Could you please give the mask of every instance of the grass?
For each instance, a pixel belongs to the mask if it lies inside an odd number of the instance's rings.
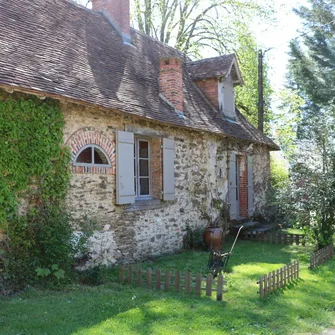
[[[206,297],[187,296],[129,287],[111,283],[96,287],[72,286],[63,292],[29,290],[22,294],[0,300],[0,335],[35,334],[89,335],[112,334],[227,334],[314,334],[335,326],[335,301],[334,278],[335,260],[330,261],[316,270],[311,271],[307,268],[310,250],[306,247],[280,246],[239,240],[229,263],[229,272],[226,276],[228,289],[221,303]],[[269,296],[261,301],[258,296],[256,282],[260,276],[295,259],[299,259],[302,265],[301,280]],[[192,272],[205,271],[208,254],[203,252],[185,252],[177,255],[162,257],[154,261],[143,264],[152,268],[191,270]]]
[[[305,235],[305,233],[302,229],[294,228],[288,228],[286,229],[282,229],[281,232],[283,233],[290,234]]]

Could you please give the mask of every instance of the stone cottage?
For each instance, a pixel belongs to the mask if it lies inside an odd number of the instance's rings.
[[[101,230],[96,232],[93,242],[93,260],[107,264],[132,260],[175,251],[181,248],[186,226],[203,227],[218,214],[218,203],[229,202],[231,219],[251,217],[264,211],[270,170],[269,151],[279,149],[277,145],[251,125],[234,106],[234,87],[243,83],[235,55],[226,55],[193,62],[176,50],[131,28],[129,22],[129,0],[92,0],[93,10],[87,9],[67,0],[0,0],[0,89],[10,92],[17,91],[42,98],[48,97],[60,101],[65,120],[64,141],[72,150],[72,176],[67,202],[70,210],[77,216],[85,214],[99,222]]]

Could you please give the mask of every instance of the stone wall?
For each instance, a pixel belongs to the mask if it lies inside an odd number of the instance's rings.
[[[133,205],[116,206],[115,201],[115,174],[79,171],[73,171],[67,203],[71,211],[78,217],[86,215],[99,223],[100,230],[93,237],[92,262],[110,264],[117,262],[129,262],[179,250],[182,246],[182,241],[187,225],[191,227],[203,227],[218,215],[217,200],[227,201],[228,185],[227,171],[229,151],[232,150],[245,155],[251,144],[212,135],[151,123],[115,112],[63,103],[62,107],[66,122],[64,137],[65,143],[79,129],[87,127],[98,131],[114,142],[116,129],[130,131],[155,137],[166,137],[173,138],[175,142],[175,188],[176,200],[165,202],[158,199],[137,202]],[[269,155],[265,148],[253,146],[252,152],[247,152],[254,155],[255,211],[260,213],[264,205],[267,186],[266,179],[269,173]],[[157,151],[157,147],[152,147]]]

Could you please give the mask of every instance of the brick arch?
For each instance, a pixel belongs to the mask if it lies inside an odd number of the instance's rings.
[[[91,127],[85,127],[78,130],[71,135],[66,142],[66,145],[70,147],[72,158],[72,172],[77,173],[84,173],[107,174],[115,174],[115,142],[112,140],[101,131],[98,130]],[[79,151],[85,146],[91,144],[97,145],[102,148],[107,155],[111,163],[111,167],[96,167],[74,166],[73,163],[76,156]]]

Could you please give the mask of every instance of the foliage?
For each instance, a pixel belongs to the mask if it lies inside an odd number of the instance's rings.
[[[4,228],[7,220],[16,216],[21,201],[35,204],[41,202],[58,203],[65,197],[70,176],[69,166],[70,152],[63,147],[63,133],[64,121],[58,102],[47,99],[43,101],[35,97],[16,94],[10,95],[0,91],[0,170],[0,201],[2,205],[0,209],[0,228]]]
[[[270,178],[272,188],[275,190],[279,190],[284,188],[287,184],[289,180],[289,175],[288,168],[286,165],[284,160],[276,157],[277,156],[272,155],[271,158],[271,180]]]
[[[335,184],[334,165],[329,169],[325,169],[321,155],[322,153],[315,151],[315,147],[301,148],[295,159],[295,163],[292,169],[292,180],[294,181],[291,186],[291,206],[296,216],[297,223],[304,228],[309,237],[316,241],[318,248],[322,248],[332,243],[334,233],[335,217]]]
[[[183,248],[187,250],[203,250],[205,249],[205,245],[203,239],[203,235],[204,229],[199,227],[192,228],[188,224],[186,228],[186,233],[184,234],[183,241]]]
[[[300,225],[304,226],[319,247],[325,246],[331,242],[335,223],[335,196],[334,192],[335,164],[334,156],[335,134],[334,89],[335,75],[333,70],[335,66],[335,7],[333,1],[326,1],[309,0],[309,6],[303,6],[296,10],[297,15],[304,21],[305,33],[302,44],[295,40],[291,44],[291,54],[289,79],[290,87],[306,102],[300,109],[300,119],[297,126],[297,141],[296,150],[291,159],[292,174],[291,199]]]
[[[276,137],[280,144],[282,151],[284,154],[285,158],[290,159],[294,153],[296,149],[297,135],[298,127],[301,121],[301,110],[305,103],[304,99],[300,96],[298,91],[293,89],[288,88],[284,88],[279,92],[277,97],[280,103],[274,116],[274,122],[276,129]]]
[[[232,272],[225,275],[228,291],[224,293],[222,302],[214,301],[204,295],[200,298],[193,296],[138,288],[111,283],[96,287],[68,287],[66,292],[57,292],[29,290],[12,298],[0,300],[0,333],[4,335],[25,333],[30,334],[39,334],[42,330],[47,335],[62,334],[84,335],[93,334],[98,335],[107,333],[118,334],[200,334],[204,335],[215,334],[253,334],[262,335],[321,334],[327,328],[335,328],[334,311],[335,259],[312,271],[308,270],[308,254],[311,250],[305,247],[276,245],[238,240],[229,262]],[[256,283],[261,275],[277,269],[295,259],[299,259],[301,266],[301,278],[298,282],[272,294],[263,301],[259,299]],[[205,273],[209,252],[184,252],[179,254],[160,258],[143,264],[143,268],[179,270]],[[231,243],[225,247],[230,249]]]
[[[215,49],[215,42],[229,44],[233,35],[235,35],[235,25],[242,24],[256,14],[263,18],[269,15],[272,10],[270,6],[261,5],[256,1],[222,0],[211,0],[206,3],[200,0],[153,0],[149,1],[145,0],[135,0],[133,11],[133,17],[137,28],[148,35],[152,36],[162,42],[170,45],[189,55],[199,55],[199,49],[206,47],[211,47]],[[233,25],[232,21],[232,17],[235,22]]]
[[[235,90],[236,94],[236,106],[243,114],[254,126],[258,127],[258,55],[257,44],[254,36],[249,32],[247,28],[239,25],[238,36],[236,43],[235,49],[239,62],[241,72],[243,76],[243,86],[237,86]],[[270,99],[273,92],[268,75],[268,66],[265,58],[263,61],[263,84],[264,106],[264,129],[265,133],[269,133],[269,123],[273,118],[273,114],[270,105]]]
[[[109,276],[106,266],[102,265],[97,265],[78,272],[79,278],[80,278],[80,282],[85,285],[94,286],[101,285],[107,282],[108,282]]]
[[[10,95],[0,90],[0,204],[0,231],[2,235],[2,254],[0,258],[0,269],[3,285],[12,289],[16,289],[30,283],[34,283],[38,278],[40,282],[54,281],[58,282],[69,272],[75,256],[79,249],[81,250],[88,236],[83,234],[80,243],[74,243],[70,216],[63,209],[70,176],[69,164],[70,158],[69,150],[63,146],[63,137],[64,119],[58,102],[50,99],[41,100],[36,97],[17,93]]]
[[[8,289],[14,290],[23,287],[27,284],[34,284],[38,282],[42,284],[50,283],[59,284],[60,280],[69,274],[75,262],[77,255],[87,253],[87,243],[92,231],[93,226],[90,221],[81,222],[81,233],[78,237],[74,237],[72,224],[73,220],[67,212],[55,206],[45,205],[38,207],[29,211],[27,215],[20,217],[11,218],[8,222],[7,235],[8,243],[5,252],[6,256],[2,263],[4,283],[3,286]]]

